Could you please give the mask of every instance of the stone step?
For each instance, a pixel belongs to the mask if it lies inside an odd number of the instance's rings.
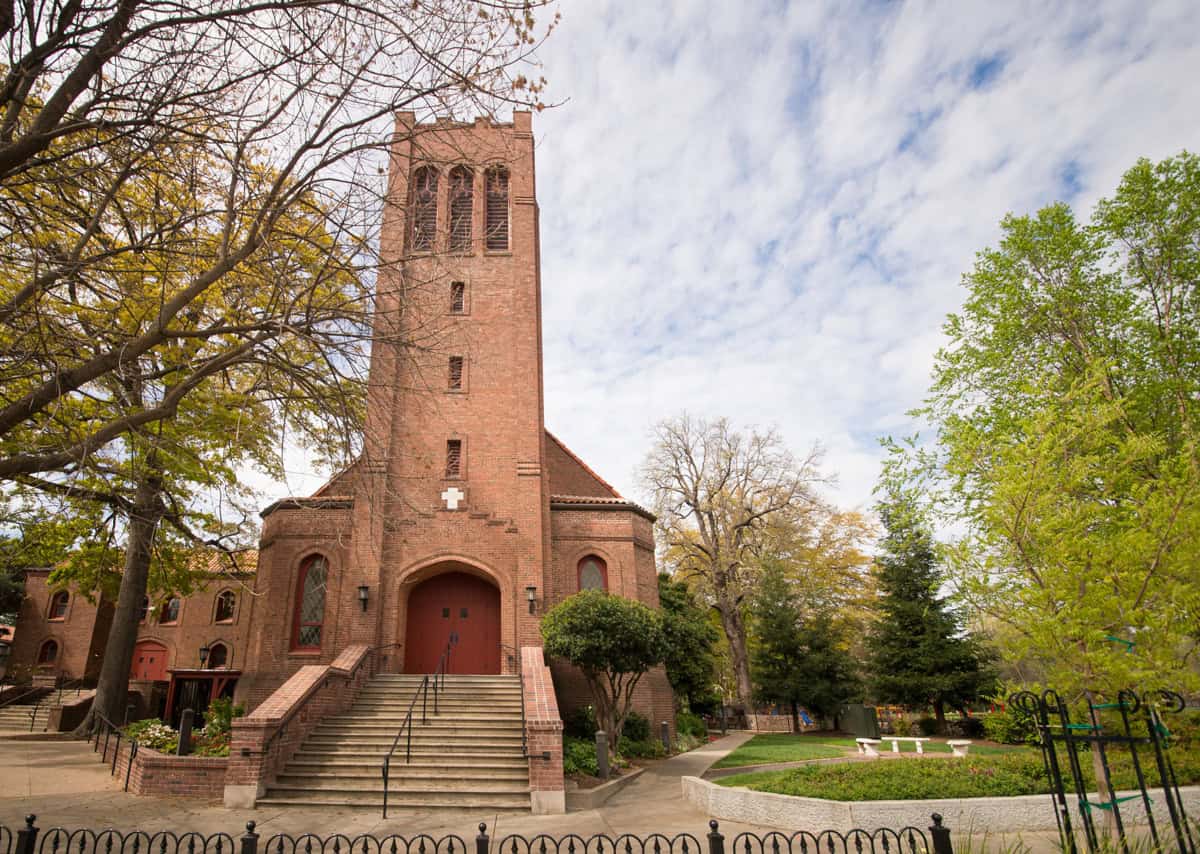
[[[519,734],[522,729],[520,719],[505,721],[490,720],[486,718],[468,719],[442,719],[431,716],[426,722],[416,719],[412,721],[413,732],[421,731],[431,733],[477,732],[481,734],[492,732],[503,733],[515,732]],[[405,719],[386,718],[370,719],[348,719],[342,716],[321,721],[316,727],[316,731],[323,731],[332,728],[344,729],[350,731],[397,733]]]
[[[406,788],[429,788],[435,790],[459,789],[465,785],[473,789],[488,790],[505,790],[528,786],[528,772],[521,769],[470,771],[463,769],[443,770],[414,768],[403,763],[392,762],[389,766],[389,789]],[[306,785],[312,788],[382,788],[382,767],[366,768],[358,772],[347,770],[313,770],[306,768],[293,768],[290,763],[277,777],[276,786],[297,786]]]
[[[458,749],[433,745],[420,745],[414,742],[411,755],[414,762],[431,762],[443,767],[454,766],[476,762],[515,762],[526,763],[520,743],[505,747],[486,745],[475,748],[462,746]],[[379,762],[392,746],[389,742],[372,745],[335,744],[312,744],[307,742],[293,756],[298,760],[338,758],[348,761],[352,759],[369,762]],[[400,744],[397,748],[397,756],[405,746]]]
[[[519,683],[520,679],[516,674],[458,674],[450,673],[442,677],[447,684],[464,683]],[[398,683],[412,682],[419,683],[425,678],[427,674],[419,674],[379,673],[372,677],[370,684],[385,683]],[[431,678],[434,674],[428,674]]]
[[[459,737],[451,741],[440,738],[419,737],[414,735],[410,742],[414,750],[422,749],[430,751],[442,750],[447,753],[471,753],[505,747],[520,750],[522,743],[521,737]],[[376,747],[386,751],[392,747],[394,736],[369,737],[362,736],[322,735],[308,737],[303,744],[304,748],[330,747],[363,748]],[[405,749],[409,741],[406,735],[397,745],[397,749]]]
[[[389,803],[395,798],[399,800],[411,800],[411,805],[452,805],[467,802],[515,806],[524,806],[527,810],[530,805],[529,789],[527,785],[513,785],[491,788],[475,786],[456,788],[433,789],[422,787],[405,787],[388,785]],[[267,797],[295,797],[310,794],[325,796],[336,796],[352,802],[357,799],[376,798],[378,803],[382,803],[382,779],[371,784],[315,786],[308,780],[298,784],[274,785],[268,787]]]
[[[527,773],[529,763],[519,751],[514,754],[450,755],[429,753],[425,755],[414,753],[411,760],[403,763],[406,768],[435,770],[444,774],[457,773],[461,770],[498,771],[521,771]],[[345,769],[366,773],[376,773],[385,753],[360,753],[356,754],[316,753],[304,751],[296,753],[286,766],[289,771],[305,768],[339,771]],[[400,761],[402,755],[398,750],[393,761]]]
[[[521,702],[521,695],[519,691],[487,692],[440,692],[437,696],[439,703],[446,702],[477,705],[490,702],[517,704]],[[403,703],[406,707],[414,703],[414,693],[410,692],[369,691],[364,689],[357,696],[355,702],[385,702],[395,704]],[[435,695],[431,692],[426,695],[417,692],[415,696],[416,705],[426,702],[432,705]]]
[[[519,804],[506,796],[499,804],[494,798],[482,799],[477,797],[460,801],[456,803],[432,804],[425,801],[420,794],[404,795],[389,792],[388,807],[389,819],[403,818],[407,813],[417,817],[429,812],[478,812],[484,817],[491,817],[497,814],[528,814],[530,810],[529,796],[525,795]],[[327,807],[378,812],[382,805],[382,793],[371,795],[338,796],[327,793],[294,793],[290,791],[286,793],[268,793],[267,797],[258,799],[257,804],[264,806],[300,806],[308,808]]]
[[[482,710],[477,707],[466,707],[459,709],[453,709],[442,706],[435,712],[431,706],[427,711],[428,718],[432,720],[481,720],[514,721],[519,725],[523,717],[519,708],[498,710]],[[403,720],[407,715],[407,710],[380,708],[356,708],[337,716],[336,719],[363,720]],[[414,711],[414,718],[421,719],[422,711],[418,706]]]

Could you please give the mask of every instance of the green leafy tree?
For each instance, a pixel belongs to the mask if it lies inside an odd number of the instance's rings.
[[[870,688],[880,701],[933,709],[940,729],[944,727],[946,705],[960,709],[991,692],[995,679],[989,665],[989,654],[978,640],[965,633],[959,618],[939,592],[943,582],[931,534],[909,505],[893,498],[878,508],[886,529],[877,561],[877,579],[879,587],[878,619],[868,639]]]
[[[827,606],[806,610],[795,584],[778,564],[769,564],[763,573],[751,610],[754,641],[752,648],[752,671],[757,701],[786,705],[790,710],[795,731],[800,731],[800,707],[821,718],[833,718],[839,707],[857,693],[859,685],[852,659],[846,648],[842,630]]]
[[[565,659],[580,669],[592,693],[598,726],[608,734],[610,751],[615,757],[626,719],[632,708],[634,689],[647,671],[664,661],[667,651],[662,619],[659,613],[640,602],[619,597],[597,590],[585,590],[563,601],[548,612],[540,623],[545,653]]]
[[[1051,205],[1033,215],[1005,217],[999,245],[982,251],[965,279],[965,305],[945,325],[949,342],[938,355],[930,397],[921,414],[937,427],[935,442],[921,449],[912,444],[894,458],[889,480],[928,497],[947,522],[964,532],[947,556],[960,596],[1004,628],[996,634],[1005,654],[1069,697],[1091,689],[1111,694],[1122,688],[1195,687],[1196,626],[1200,611],[1200,437],[1200,158],[1186,152],[1156,164],[1143,159],[1125,174],[1112,198],[1100,202],[1089,224],[1080,223],[1066,204]]]
[[[666,647],[665,666],[668,678],[677,697],[683,698],[689,709],[697,702],[712,696],[716,668],[715,649],[720,635],[709,615],[709,609],[702,607],[687,584],[664,573],[658,576],[659,599]]]

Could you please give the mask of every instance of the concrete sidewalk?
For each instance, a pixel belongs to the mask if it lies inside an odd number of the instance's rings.
[[[261,808],[254,810],[228,810],[218,805],[184,798],[153,798],[128,795],[87,743],[77,741],[31,742],[0,740],[0,824],[18,828],[27,812],[37,814],[39,827],[140,829],[149,832],[161,830],[240,834],[248,820],[256,821],[260,833],[373,835],[427,833],[437,835],[454,833],[466,839],[473,838],[481,821],[486,822],[490,835],[501,836],[509,833],[561,835],[679,833],[688,832],[700,839],[707,831],[708,817],[682,800],[680,778],[702,774],[710,765],[750,738],[750,733],[736,733],[685,754],[656,763],[600,808],[553,816],[497,815],[472,812],[393,810],[385,822],[377,809],[330,807]],[[728,825],[730,831],[757,828]]]

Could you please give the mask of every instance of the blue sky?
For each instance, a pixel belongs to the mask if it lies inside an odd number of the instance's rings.
[[[1140,155],[1158,159],[1199,144],[1194,80],[1200,76],[1200,13],[1194,3],[1018,4],[1014,3],[614,2],[564,3],[563,22],[542,53],[551,96],[569,101],[535,118],[542,231],[547,426],[629,497],[639,497],[635,476],[653,422],[680,412],[728,416],[743,424],[775,425],[798,454],[817,441],[826,447],[826,470],[838,478],[829,496],[843,506],[867,506],[879,465],[878,435],[906,435],[919,427],[905,413],[922,400],[944,318],[962,299],[960,280],[978,250],[995,241],[1001,216],[1065,199],[1085,215]]]
[[[635,474],[656,421],[682,412],[731,418],[741,425],[775,425],[798,455],[817,442],[825,447],[825,471],[838,479],[827,495],[842,507],[868,507],[881,456],[877,437],[909,435],[920,427],[906,415],[924,396],[943,321],[962,301],[961,278],[978,250],[996,241],[1001,217],[1065,199],[1084,217],[1141,155],[1157,160],[1199,145],[1200,9],[1194,2],[1010,3],[869,3],[751,0],[697,2],[565,0],[561,25],[541,52],[550,98],[563,104],[534,117],[541,216],[547,426],[627,496],[640,500]],[[307,476],[299,453],[290,456],[288,483],[265,488],[267,496],[310,493],[324,477]]]

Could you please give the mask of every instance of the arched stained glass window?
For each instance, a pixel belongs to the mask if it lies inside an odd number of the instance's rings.
[[[594,589],[607,590],[607,568],[603,560],[593,555],[589,555],[581,560],[578,567],[579,590],[585,590]]]
[[[44,641],[39,650],[37,661],[38,665],[47,665],[55,663],[57,659],[59,649],[59,645],[54,639]]]
[[[226,645],[221,642],[211,645],[206,666],[211,669],[226,668],[228,663],[228,649]]]
[[[219,623],[232,623],[234,618],[236,603],[236,594],[231,590],[226,590],[218,594],[215,607],[214,622]]]
[[[58,591],[52,596],[49,608],[48,620],[65,620],[69,603],[69,593],[65,591]]]
[[[327,584],[328,564],[324,556],[314,555],[306,560],[301,568],[296,601],[292,647],[301,650],[319,650],[321,646]]]

